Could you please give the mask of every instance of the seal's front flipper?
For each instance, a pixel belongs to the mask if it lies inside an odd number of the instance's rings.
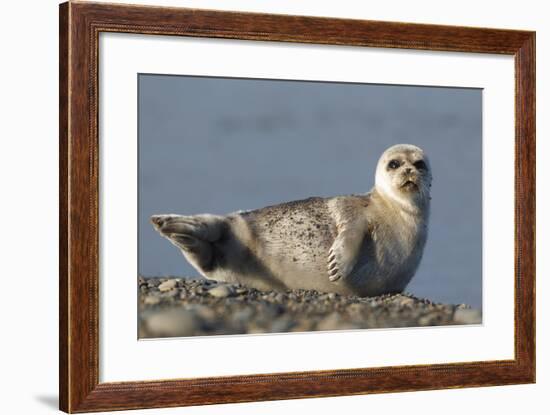
[[[327,268],[330,281],[334,282],[340,279],[347,277],[352,271],[357,262],[359,254],[363,241],[365,235],[362,226],[355,230],[351,227],[347,227],[339,232],[332,245],[329,251]]]

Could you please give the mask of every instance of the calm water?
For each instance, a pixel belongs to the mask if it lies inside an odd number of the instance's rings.
[[[411,293],[437,301],[453,303],[467,303],[480,308],[482,299],[481,250],[482,91],[478,89],[468,89],[235,79],[147,75],[139,75],[139,272],[143,275],[198,275],[173,245],[158,235],[149,224],[149,215],[161,213],[225,213],[241,209],[252,209],[311,196],[326,196],[365,192],[373,186],[376,162],[385,148],[398,143],[410,143],[422,147],[430,157],[433,171],[432,208],[429,236],[421,266],[407,289]]]

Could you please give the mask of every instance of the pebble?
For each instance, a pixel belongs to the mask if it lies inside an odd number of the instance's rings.
[[[152,337],[181,337],[193,335],[197,324],[197,320],[193,314],[181,309],[171,309],[167,310],[161,310],[149,316],[144,324],[144,330]]]
[[[274,301],[279,303],[283,302],[285,297],[284,294],[280,293],[277,293],[274,297],[273,299]]]
[[[234,294],[234,291],[227,285],[218,285],[208,290],[208,294],[214,297],[219,298],[225,298],[230,296]]]
[[[440,316],[439,314],[435,313],[431,313],[418,318],[418,322],[420,326],[431,326],[436,325],[437,322]]]
[[[356,314],[356,315],[361,313],[364,311],[365,307],[361,304],[355,303],[357,304],[352,304],[347,307],[347,311],[351,314]]]
[[[198,316],[204,320],[212,320],[216,319],[216,312],[210,307],[203,305],[197,305],[193,307],[188,309],[188,310],[193,312]]]
[[[244,308],[246,309],[239,310],[234,313],[232,317],[232,321],[233,320],[237,323],[245,323],[251,319],[253,317],[254,313],[252,309],[250,308]]]
[[[403,307],[403,306],[410,307],[414,305],[415,301],[411,298],[406,297],[404,298],[399,300],[399,305]]]
[[[170,289],[170,290],[165,292],[164,295],[164,296],[169,297],[174,297],[178,296],[179,292],[177,289]]]
[[[176,287],[177,285],[177,281],[174,279],[170,280],[163,282],[158,286],[158,288],[161,292],[165,292],[170,290]]]
[[[271,332],[288,332],[292,328],[295,323],[294,320],[288,317],[281,317],[274,321],[271,326]]]
[[[482,324],[482,315],[480,310],[473,309],[467,308],[458,308],[454,314],[454,322],[457,324]]]
[[[161,302],[160,298],[156,296],[149,295],[144,299],[144,303],[148,305],[155,305]]]
[[[159,279],[155,278],[150,278],[152,279],[147,280],[147,285],[150,287],[159,287],[157,286],[161,283]]]
[[[329,330],[333,330],[337,329],[340,325],[342,319],[339,313],[335,312],[333,312],[318,323],[317,329],[323,331]]]

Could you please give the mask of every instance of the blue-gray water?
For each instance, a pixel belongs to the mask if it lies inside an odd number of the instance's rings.
[[[139,85],[139,272],[143,275],[198,275],[174,246],[155,232],[148,221],[151,214],[168,213],[193,214],[209,212],[221,214],[242,209],[252,209],[311,196],[326,196],[366,192],[373,186],[376,162],[385,148],[398,143],[410,143],[422,147],[429,155],[433,170],[432,205],[429,236],[421,265],[407,290],[415,295],[446,303],[464,303],[482,307],[481,236],[482,90],[470,89],[239,79],[151,75],[141,74],[138,79]]]

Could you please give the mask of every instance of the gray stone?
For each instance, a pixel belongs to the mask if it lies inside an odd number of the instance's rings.
[[[362,304],[357,304],[350,304],[347,308],[348,312],[351,314],[359,314],[363,312],[365,308]]]
[[[423,316],[418,319],[418,325],[423,326],[430,326],[437,325],[438,322],[441,321],[441,314],[436,312],[434,312]]]
[[[274,301],[279,302],[277,303],[281,303],[283,302],[285,298],[284,294],[280,293],[279,293],[274,296]]]
[[[165,292],[170,290],[176,287],[177,286],[177,282],[175,279],[171,279],[164,282],[159,285],[158,288],[161,292]]]
[[[402,297],[398,299],[396,299],[397,304],[398,304],[403,307],[411,307],[415,305],[415,303],[414,299],[406,297]]]
[[[211,296],[218,298],[225,298],[234,295],[234,291],[233,290],[230,286],[226,285],[217,285],[210,289],[208,292]]]
[[[457,324],[481,324],[482,320],[482,315],[480,310],[464,308],[458,308],[454,314],[454,322]]]
[[[180,337],[193,335],[196,330],[198,321],[193,314],[181,309],[170,309],[168,310],[161,310],[149,316],[143,323],[149,338],[150,337]]]
[[[250,308],[246,308],[237,311],[233,314],[232,319],[235,323],[238,323],[243,324],[247,322],[253,317],[254,313],[252,309]]]
[[[210,307],[203,305],[199,304],[189,308],[189,310],[193,312],[202,319],[205,320],[215,320],[216,318],[216,312]]]
[[[317,327],[318,330],[331,330],[338,329],[342,321],[342,319],[339,313],[335,312],[333,312],[326,317],[322,320],[319,323]]]
[[[149,295],[144,299],[144,303],[148,305],[155,305],[159,303],[161,301],[159,297],[151,295]]]
[[[164,292],[164,296],[167,297],[175,297],[179,294],[179,290],[175,288],[168,291]]]
[[[160,285],[160,280],[156,278],[152,278],[147,280],[147,285],[150,287],[158,287],[159,283]]]
[[[288,332],[294,325],[294,320],[289,317],[281,317],[276,320],[272,323],[270,332]]]

